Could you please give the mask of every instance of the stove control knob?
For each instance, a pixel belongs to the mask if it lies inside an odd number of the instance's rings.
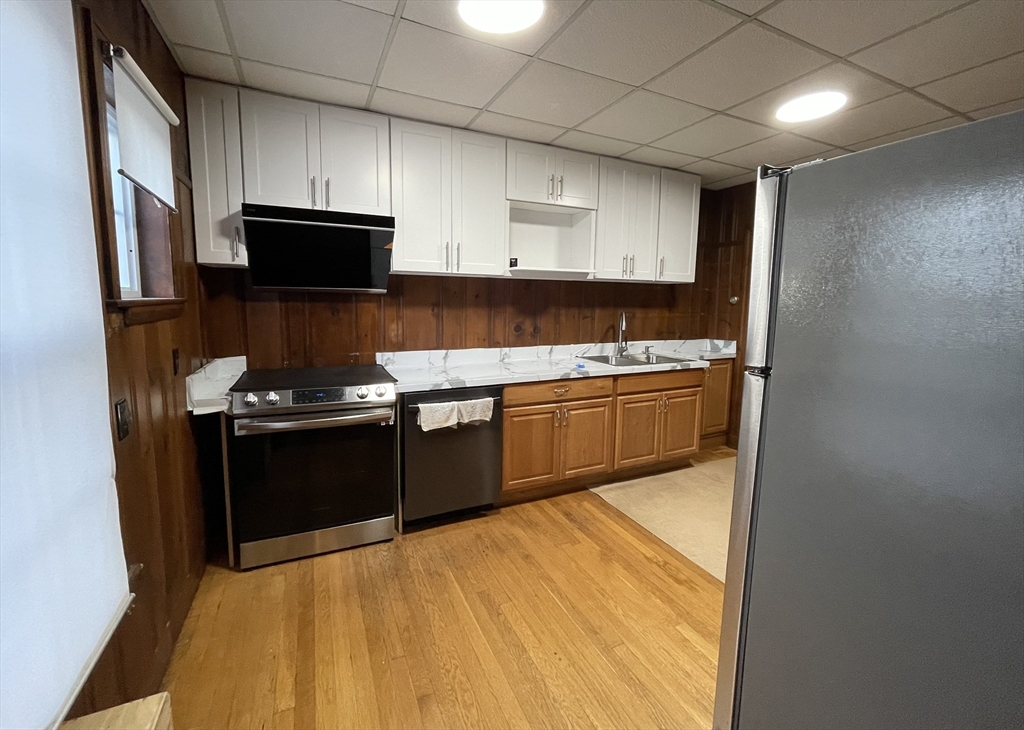
[[[356,394],[359,399],[366,399],[369,394],[369,390],[365,386],[361,386],[356,389]]]
[[[244,404],[249,407],[253,407],[257,405],[259,401],[257,396],[253,393],[249,392],[251,393],[247,393],[243,400]]]
[[[279,395],[272,391],[267,394],[265,398],[266,402],[270,405],[275,405],[279,403],[280,399]]]
[[[386,396],[387,392],[387,388],[383,385],[377,385],[375,389],[375,395],[378,397],[382,397]]]

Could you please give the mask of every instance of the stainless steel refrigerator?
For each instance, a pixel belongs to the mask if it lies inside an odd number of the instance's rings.
[[[715,710],[716,728],[840,728],[1024,727],[1024,113],[1014,113],[828,161],[785,169],[763,167],[758,172],[751,294],[740,438]]]

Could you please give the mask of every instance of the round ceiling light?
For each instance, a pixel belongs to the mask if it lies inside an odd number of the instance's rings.
[[[782,105],[776,112],[776,118],[781,121],[791,123],[808,121],[829,115],[841,109],[847,103],[847,95],[833,90],[809,94],[796,98]]]
[[[532,26],[540,19],[544,9],[544,0],[460,0],[458,7],[459,14],[466,23],[477,30],[494,34],[504,34],[516,32]]]

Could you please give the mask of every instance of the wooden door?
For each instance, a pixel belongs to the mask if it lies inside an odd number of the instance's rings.
[[[320,105],[321,170],[323,177],[323,209],[383,216],[392,216],[391,195],[389,121],[388,117],[357,110]]]
[[[243,195],[242,156],[240,135],[239,92],[235,87],[187,77],[185,81],[187,108],[197,263],[224,266],[247,266],[247,255],[242,236],[240,213]]]
[[[398,272],[451,272],[451,129],[398,119],[391,119],[391,159],[392,203],[396,228],[393,250],[393,271]]]
[[[641,281],[654,281],[657,273],[657,250],[659,223],[661,172],[660,168],[643,165],[631,164],[636,180],[636,193],[633,202],[632,224],[630,231],[629,279]]]
[[[661,196],[659,216],[657,274],[657,281],[682,282],[693,282],[695,278],[698,216],[701,180],[699,176],[672,170],[661,170]]]
[[[504,409],[503,416],[503,491],[539,486],[557,481],[560,477],[561,421],[561,404],[551,404]]]
[[[506,140],[500,138],[462,130],[452,130],[452,224],[453,258],[451,269],[453,273],[502,276],[505,270],[508,212],[505,194],[506,172]]]
[[[616,469],[656,462],[660,457],[661,397],[660,392],[618,396],[616,400],[615,439],[615,459],[614,464]]]
[[[701,388],[691,388],[683,390],[669,391],[663,394],[663,404],[661,438],[661,458],[665,460],[675,459],[693,454],[699,450],[701,401],[702,393]]]
[[[611,439],[612,435],[612,398],[598,400],[570,402],[562,405],[561,452],[561,478],[566,479],[593,474],[605,473],[611,469],[612,461]]]
[[[595,155],[559,148],[556,153],[555,186],[555,202],[561,205],[594,210],[598,208],[599,157]]]
[[[319,104],[267,94],[243,88],[240,92],[242,156],[243,160],[244,200],[248,203],[322,209],[322,181],[320,167],[320,147]]]
[[[597,211],[595,259],[595,278],[620,280],[628,277],[629,235],[631,224],[631,200],[635,199],[636,179],[629,171],[629,163],[603,157],[600,162],[600,181],[599,204]]]
[[[705,371],[705,382],[703,398],[702,435],[709,435],[722,433],[728,430],[731,392],[732,384],[732,360],[720,360],[711,362],[709,367]]]
[[[507,140],[506,199],[539,203],[553,203],[555,199],[555,161],[556,151],[553,147],[516,140]]]

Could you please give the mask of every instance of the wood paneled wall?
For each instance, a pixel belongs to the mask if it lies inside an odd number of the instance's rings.
[[[620,311],[627,313],[627,333],[630,339],[699,337],[698,313],[695,302],[696,285],[670,285],[535,281],[429,276],[391,276],[387,295],[264,292],[247,288],[244,272],[201,267],[200,280],[203,293],[203,334],[207,357],[247,354],[250,367],[296,367],[372,363],[378,351],[545,345],[614,340]]]
[[[110,403],[126,398],[132,415],[131,433],[119,442],[112,421],[121,530],[131,589],[136,598],[79,696],[71,717],[98,710],[157,692],[205,567],[202,495],[195,446],[186,405],[185,377],[201,365],[200,307],[193,230],[184,99],[183,76],[139,0],[75,0],[74,7],[81,59],[102,39],[124,46],[152,81],[183,123],[172,131],[172,152],[179,214],[171,217],[170,242],[177,295],[186,299],[183,315],[171,319],[126,327],[122,312],[109,306],[105,314]],[[95,133],[99,110],[94,78],[86,70],[82,77],[87,133]],[[110,272],[104,257],[108,246],[101,216],[97,216],[98,272],[106,288],[110,286]],[[90,149],[90,163],[96,175],[96,149]],[[93,184],[94,207],[103,204]]]
[[[754,182],[716,192],[702,191],[700,245],[698,249],[697,276],[700,337],[737,341],[738,355],[734,366],[729,430],[727,444],[735,448],[738,440],[749,295],[755,191]]]

